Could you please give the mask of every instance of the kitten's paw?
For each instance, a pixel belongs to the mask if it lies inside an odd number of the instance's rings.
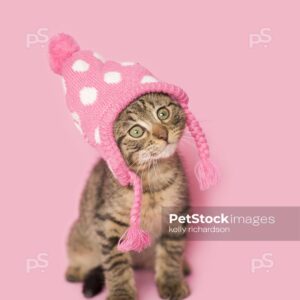
[[[70,266],[67,270],[65,276],[66,280],[69,282],[79,282],[83,281],[83,277],[84,277],[83,273],[81,271],[80,267],[75,267]]]
[[[114,291],[111,291],[108,296],[106,300],[135,300],[137,299],[135,291],[131,289],[130,290],[128,289],[119,288]]]
[[[190,290],[188,284],[184,281],[183,280],[178,282],[179,281],[165,280],[158,280],[157,282],[157,286],[159,294],[162,299],[176,300],[180,300],[184,299],[190,295]]]
[[[104,286],[105,280],[102,267],[100,266],[91,270],[86,276],[84,280],[83,287],[83,295],[87,298],[91,298],[98,294],[103,290]]]
[[[113,294],[109,295],[106,299],[107,300],[136,300],[136,297],[134,295],[128,294]]]

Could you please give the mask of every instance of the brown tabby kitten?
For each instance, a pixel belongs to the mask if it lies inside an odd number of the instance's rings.
[[[115,139],[128,165],[142,178],[143,188],[142,215],[142,228],[152,235],[153,245],[141,253],[122,253],[117,250],[117,244],[120,237],[128,227],[131,206],[133,199],[133,191],[131,187],[122,187],[116,180],[103,160],[99,161],[92,171],[83,193],[81,202],[79,219],[74,224],[70,233],[68,244],[69,265],[66,276],[69,281],[84,281],[83,292],[86,297],[91,297],[100,292],[104,285],[104,280],[108,291],[108,300],[129,300],[138,299],[133,274],[133,267],[142,268],[153,268],[155,272],[155,280],[161,298],[177,300],[186,298],[189,294],[189,289],[184,277],[189,270],[183,259],[185,236],[176,237],[169,235],[167,225],[162,223],[162,207],[176,207],[178,213],[186,212],[188,205],[188,195],[186,181],[180,160],[176,152],[176,147],[185,127],[185,116],[181,107],[168,96],[160,93],[150,93],[141,97],[127,107],[119,116],[115,123],[114,130]]]

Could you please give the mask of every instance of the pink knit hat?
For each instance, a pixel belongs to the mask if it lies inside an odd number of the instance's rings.
[[[71,36],[64,34],[59,34],[51,39],[49,46],[50,64],[53,71],[63,77],[63,84],[66,96],[66,101],[75,125],[87,141],[98,150],[101,156],[107,163],[114,176],[122,186],[132,185],[134,190],[134,200],[131,212],[129,228],[120,239],[118,247],[119,251],[141,251],[150,245],[151,241],[149,234],[140,228],[140,215],[142,196],[142,186],[140,178],[127,166],[115,141],[113,131],[114,123],[119,114],[123,110],[133,101],[144,94],[151,92],[160,92],[165,93],[180,104],[185,112],[187,124],[199,152],[200,160],[196,167],[196,172],[202,191],[217,183],[218,173],[209,156],[209,149],[206,139],[198,122],[188,108],[188,97],[182,89],[176,86],[160,81],[147,70],[138,63],[126,62],[120,63],[112,61],[104,61],[97,53],[82,50]]]

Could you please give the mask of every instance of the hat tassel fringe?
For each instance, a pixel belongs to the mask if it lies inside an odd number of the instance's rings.
[[[218,181],[219,177],[219,173],[216,167],[213,163],[209,158],[205,158],[207,159],[200,159],[196,165],[194,171],[195,169],[195,174],[197,179],[199,183],[200,189],[203,191],[208,189],[212,186],[216,185]]]
[[[136,225],[131,225],[129,228],[123,235],[120,239],[118,245],[118,250],[123,252],[132,251],[140,252],[151,245],[151,238],[149,234],[140,228]]]

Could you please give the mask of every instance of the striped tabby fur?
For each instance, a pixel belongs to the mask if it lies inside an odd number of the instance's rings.
[[[180,212],[186,211],[188,204],[188,195],[185,177],[179,157],[175,151],[177,143],[182,134],[185,127],[185,117],[181,107],[164,94],[152,93],[141,97],[126,108],[115,122],[114,135],[125,160],[130,167],[141,176],[143,184],[142,228],[148,231],[153,237],[153,245],[141,253],[122,253],[117,250],[117,243],[120,237],[128,227],[130,211],[133,199],[133,191],[131,187],[123,187],[117,182],[104,161],[100,160],[93,169],[82,195],[79,218],[74,224],[69,235],[68,246],[69,265],[66,276],[69,281],[84,281],[83,291],[86,297],[91,297],[100,292],[104,284],[104,277],[109,300],[130,300],[137,299],[137,295],[132,268],[152,268],[155,272],[155,279],[160,297],[164,299],[183,299],[189,295],[189,289],[183,275],[188,271],[187,266],[183,259],[184,245],[184,236],[176,237],[168,235],[167,226],[162,223],[162,207],[175,207]],[[144,130],[143,136],[135,138],[128,133],[138,123]],[[168,119],[160,120],[157,115],[157,111],[164,106],[169,113]]]

